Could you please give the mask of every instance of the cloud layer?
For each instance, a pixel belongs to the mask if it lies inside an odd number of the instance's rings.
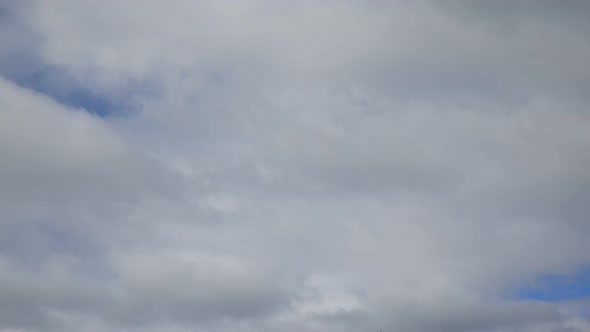
[[[420,1],[124,1],[107,5],[88,1],[32,1],[0,3],[0,331],[288,331],[486,331],[584,331],[590,328],[586,294],[553,302],[518,296],[546,275],[572,275],[590,263],[590,203],[590,119],[586,89],[590,78],[589,5],[573,1],[450,2]]]

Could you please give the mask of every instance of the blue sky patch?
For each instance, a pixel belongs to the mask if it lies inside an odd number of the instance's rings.
[[[120,99],[100,93],[89,88],[80,85],[65,72],[56,68],[44,68],[25,75],[11,75],[7,77],[19,85],[46,95],[52,98],[58,102],[69,107],[83,109],[92,114],[103,117],[120,114],[127,112],[130,105],[125,105]]]
[[[554,302],[566,300],[581,299],[579,298],[590,297],[590,266],[578,269],[575,273],[568,275],[557,275],[555,274],[545,275],[539,278],[534,282],[534,286],[530,287],[524,288],[517,292],[517,298],[542,301]]]
[[[127,115],[137,112],[138,107],[132,101],[131,89],[122,89],[122,91],[99,91],[91,86],[85,85],[62,68],[43,64],[36,58],[25,53],[16,52],[12,54],[4,54],[3,57],[12,60],[2,62],[13,64],[9,66],[0,66],[0,74],[8,79],[25,88],[30,89],[48,96],[60,103],[73,108],[83,109],[92,114],[101,117]]]

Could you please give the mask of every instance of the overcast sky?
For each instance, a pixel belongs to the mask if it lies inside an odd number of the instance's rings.
[[[590,332],[590,1],[470,1],[304,0],[232,1],[130,0],[124,1],[2,0],[0,4],[0,332],[103,332],[112,331],[185,332]]]

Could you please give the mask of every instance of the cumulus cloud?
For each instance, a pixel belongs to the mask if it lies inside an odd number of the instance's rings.
[[[0,331],[320,331],[584,331],[589,327],[584,297],[554,301],[519,297],[520,291],[546,275],[568,275],[590,263],[588,196],[590,192],[590,124],[585,87],[590,80],[587,5],[577,2],[514,1],[510,2],[360,1],[152,1],[109,4],[55,0],[0,4],[0,269]]]

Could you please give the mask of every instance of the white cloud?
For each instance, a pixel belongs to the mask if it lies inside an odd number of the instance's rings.
[[[39,68],[59,68],[68,89],[76,84],[107,99],[125,95],[141,108],[137,113],[112,114],[103,118],[60,104],[51,98],[60,87],[35,92],[4,79],[0,81],[0,207],[0,271],[9,282],[0,287],[0,328],[72,331],[144,330],[153,331],[355,331],[359,330],[460,331],[583,331],[588,322],[576,303],[544,303],[513,298],[513,293],[541,274],[568,273],[589,262],[587,211],[590,121],[585,111],[586,60],[590,46],[580,33],[589,27],[569,6],[517,1],[509,12],[497,5],[459,2],[330,2],[126,1],[108,6],[94,2],[30,1],[3,11],[12,17],[0,35],[11,47],[0,47],[0,71],[8,76],[35,80],[24,67],[9,70],[15,48]]]

